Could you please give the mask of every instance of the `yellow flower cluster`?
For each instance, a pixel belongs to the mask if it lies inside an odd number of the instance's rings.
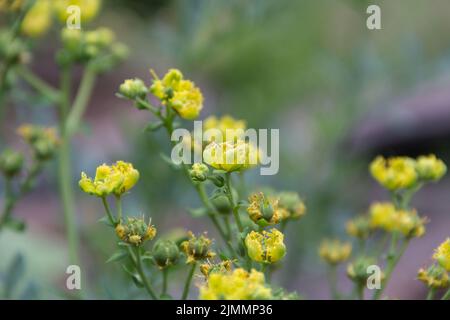
[[[367,216],[359,216],[347,222],[346,227],[347,233],[351,236],[361,239],[366,239],[370,234],[372,229],[371,222],[368,218]]]
[[[246,128],[246,122],[243,120],[238,120],[228,115],[218,118],[215,116],[211,116],[205,119],[203,123],[203,131],[210,131],[208,134],[207,139],[209,142],[216,141],[214,142],[233,141],[242,138]]]
[[[161,81],[154,73],[154,78],[153,83],[150,88],[150,92],[158,98],[165,105],[174,109],[182,118],[190,120],[196,119],[199,115],[203,107],[203,96],[200,90],[192,81],[186,80],[183,78],[183,74],[177,69],[170,69]]]
[[[210,245],[211,247],[212,241],[207,238],[205,234],[203,234],[197,237],[191,232],[189,232],[188,235],[190,239],[185,241],[181,245],[182,251],[186,254],[187,258],[186,262],[188,264],[214,257],[215,253],[210,250]]]
[[[142,244],[148,240],[152,240],[156,235],[156,228],[150,224],[150,221],[147,225],[143,218],[127,218],[126,224],[119,223],[115,228],[116,233],[119,238],[126,243],[138,246]]]
[[[65,23],[69,15],[67,8],[74,5],[80,7],[80,20],[84,23],[93,19],[99,11],[101,4],[101,0],[59,0],[55,1],[51,0],[37,0],[26,14],[22,22],[21,29],[22,33],[30,37],[38,37],[46,33],[51,26],[53,13],[55,13],[61,22]],[[14,1],[10,8],[16,8],[22,5],[23,1]],[[2,5],[0,2],[0,8]]]
[[[45,127],[29,124],[25,124],[20,126],[17,130],[17,132],[32,148],[36,158],[40,160],[47,160],[51,158],[55,153],[60,141],[55,128],[51,127]]]
[[[200,287],[200,293],[199,298],[203,300],[255,300],[272,299],[272,292],[270,287],[266,286],[265,281],[264,274],[253,269],[249,272],[241,268],[235,270],[231,273],[214,273],[210,275],[206,284]]]
[[[215,273],[225,273],[231,271],[232,261],[230,260],[225,260],[218,263],[214,264],[208,262],[201,265],[200,266],[200,270],[203,275],[207,278],[208,278],[210,274]]]
[[[281,232],[276,229],[270,229],[272,230],[258,232],[252,231],[248,233],[245,239],[245,243],[249,257],[253,260],[257,262],[271,264],[269,263],[274,263],[280,260],[285,256],[286,252],[286,247],[284,243],[284,236]]]
[[[447,238],[435,251],[433,257],[446,271],[450,272],[450,238]]]
[[[249,196],[249,206],[247,207],[247,211],[251,220],[257,224],[264,227],[270,225],[276,224],[281,221],[282,216],[282,212],[278,208],[278,200],[270,199],[261,192],[253,194]]]
[[[425,283],[428,287],[433,288],[445,288],[450,286],[450,280],[448,274],[445,269],[437,265],[433,265],[426,269],[421,268],[418,272],[417,279]]]
[[[345,261],[350,257],[352,251],[352,247],[351,243],[346,242],[342,242],[336,239],[334,240],[324,240],[321,244],[319,248],[319,256],[326,262],[332,265],[336,265]]]
[[[417,237],[421,237],[425,232],[425,219],[419,217],[415,210],[408,210],[396,209],[394,205],[389,202],[372,204],[369,210],[370,220],[372,228],[377,228],[389,232],[401,232],[406,238]]]
[[[137,182],[139,178],[139,172],[135,169],[134,169],[132,164],[122,161],[118,161],[113,165],[109,166],[105,164],[98,167],[97,166],[95,178],[93,180],[87,176],[83,171],[81,174],[81,178],[79,182],[80,188],[86,193],[100,197],[105,197],[113,193],[117,196],[120,196],[131,189]]]
[[[370,165],[370,171],[373,177],[383,186],[389,190],[410,189],[422,182],[435,181],[439,180],[446,173],[446,167],[442,160],[437,159],[435,155],[431,155],[427,156],[420,156],[417,160],[407,157],[394,157],[386,159],[381,156],[376,157]]]
[[[223,170],[228,172],[239,171],[249,169],[257,165],[260,160],[260,150],[250,143],[241,140],[234,142],[229,141],[220,143],[212,142],[206,146],[203,152],[203,156],[204,162],[216,169]]]

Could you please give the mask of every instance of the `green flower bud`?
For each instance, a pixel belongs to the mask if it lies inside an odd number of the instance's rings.
[[[213,205],[219,213],[224,214],[229,214],[232,212],[232,208],[226,195],[220,195],[220,196],[213,198],[211,201]],[[238,199],[238,195],[236,189],[232,188],[233,199]]]
[[[160,240],[155,243],[153,250],[153,257],[155,262],[161,269],[169,267],[176,264],[178,261],[180,253],[177,245],[173,241],[169,240]]]
[[[129,99],[134,100],[138,98],[145,98],[145,97],[148,92],[147,86],[145,84],[141,79],[136,78],[134,79],[128,79],[123,82],[120,86],[119,89],[119,93],[125,97]]]
[[[0,156],[0,170],[5,176],[12,177],[16,175],[21,171],[23,164],[23,155],[20,153],[10,149],[6,149]]]
[[[191,170],[189,172],[191,177],[193,181],[198,182],[202,182],[206,180],[208,175],[209,169],[205,164],[201,163],[194,163],[192,166]]]
[[[210,251],[210,247],[213,241],[207,238],[205,234],[197,237],[191,232],[189,232],[189,240],[184,241],[181,245],[182,251],[186,254],[187,258],[186,264],[193,263],[197,261],[204,260],[215,256],[214,252]]]
[[[349,278],[353,281],[362,285],[365,285],[369,276],[371,274],[367,272],[368,267],[375,264],[375,260],[373,258],[367,257],[362,256],[357,258],[347,266],[347,274]]]

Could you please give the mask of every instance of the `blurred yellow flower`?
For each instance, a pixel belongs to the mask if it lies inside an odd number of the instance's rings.
[[[415,165],[415,160],[408,157],[394,157],[386,159],[379,155],[370,165],[370,171],[372,175],[381,185],[390,190],[407,189],[412,187],[416,184],[418,177]]]
[[[319,248],[319,256],[326,262],[332,265],[336,265],[345,261],[350,257],[352,251],[352,247],[351,243],[347,242],[342,242],[336,239],[332,240],[325,239],[321,244]]]
[[[253,260],[257,262],[264,263],[274,263],[280,260],[285,256],[286,252],[286,248],[284,242],[284,236],[281,232],[276,229],[272,229],[269,231],[264,230],[260,232],[251,231],[245,238],[245,243],[249,257]]]
[[[433,257],[445,270],[450,272],[450,238],[447,238],[435,251]]]
[[[116,233],[119,238],[123,241],[130,244],[137,246],[142,244],[148,240],[152,240],[156,235],[156,231],[155,227],[150,224],[150,221],[147,225],[143,218],[127,218],[126,223],[120,222],[115,228]]]
[[[284,191],[277,194],[276,197],[278,197],[278,207],[281,212],[281,216],[282,220],[291,219],[298,219],[306,214],[306,207],[303,201],[298,194],[298,193],[290,191]]]
[[[30,145],[34,152],[35,157],[40,160],[47,160],[54,156],[55,153],[60,142],[56,129],[52,127],[44,127],[36,125],[29,124],[25,124],[18,127],[17,132],[19,136],[20,136]]]
[[[443,177],[446,172],[447,168],[443,161],[439,159],[433,154],[430,155],[418,157],[416,167],[420,179],[427,181],[436,181]]]
[[[203,107],[203,96],[200,90],[192,81],[184,80],[181,72],[176,69],[170,69],[161,81],[160,81],[154,73],[154,78],[153,83],[150,88],[150,92],[160,99],[163,104],[174,109],[179,115],[181,117],[188,120],[196,119]]]
[[[435,288],[445,288],[450,286],[450,280],[447,271],[439,265],[434,265],[425,270],[425,269],[421,268],[418,272],[417,279],[425,283],[428,287]]]
[[[208,280],[204,285],[200,287],[200,293],[199,298],[203,300],[255,300],[272,299],[272,293],[271,288],[265,285],[265,281],[264,274],[253,269],[249,272],[241,268],[235,270],[231,273],[216,273],[210,274]]]
[[[16,11],[22,8],[23,3],[24,5],[24,0],[0,0],[0,12],[5,12]]]
[[[92,20],[92,19],[96,17],[101,7],[101,0],[58,0],[53,2],[53,7],[55,11],[56,15],[61,22],[66,22],[66,21],[70,14],[66,9],[70,6],[78,6],[80,9],[80,14],[81,12],[80,18],[81,22],[88,22]]]
[[[348,221],[346,225],[346,230],[349,235],[360,239],[365,239],[370,235],[371,229],[371,223],[368,217],[366,216],[360,216],[355,218]]]
[[[212,142],[206,146],[203,152],[203,156],[204,162],[216,169],[223,170],[228,172],[237,171],[248,169],[258,164],[260,160],[260,150],[250,143],[239,140],[236,142],[224,142],[220,143]]]
[[[38,37],[42,35],[48,31],[51,25],[52,20],[51,11],[51,5],[50,0],[37,0],[35,3],[26,14],[22,22],[21,26],[21,30],[24,35],[31,37]]]
[[[203,123],[203,131],[205,132],[211,129],[211,133],[208,134],[208,142],[214,141],[218,142],[229,141],[233,141],[237,139],[242,138],[246,128],[246,122],[243,120],[238,120],[228,115],[218,118],[215,116],[211,116],[205,119]],[[217,129],[217,132],[212,131]]]

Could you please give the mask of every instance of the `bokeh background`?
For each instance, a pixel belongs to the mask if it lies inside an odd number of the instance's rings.
[[[333,236],[345,237],[345,220],[365,211],[372,201],[388,199],[388,195],[370,178],[367,165],[375,155],[412,155],[434,153],[450,164],[450,1],[400,0],[395,1],[335,0],[188,0],[106,0],[99,18],[92,25],[110,27],[131,50],[130,58],[119,68],[100,77],[89,105],[83,128],[74,141],[73,184],[77,185],[80,171],[86,170],[93,175],[96,165],[120,159],[133,162],[141,174],[140,182],[125,199],[125,212],[131,215],[144,214],[150,217],[161,233],[185,230],[201,231],[214,229],[206,220],[192,218],[186,209],[198,206],[199,200],[182,174],[172,171],[160,157],[160,153],[169,151],[164,132],[146,133],[143,129],[151,117],[114,95],[124,78],[140,77],[150,83],[149,67],[161,74],[171,67],[179,68],[203,90],[206,105],[201,116],[229,114],[246,120],[250,128],[280,128],[280,172],[274,176],[258,176],[258,169],[246,175],[248,186],[270,186],[274,188],[296,190],[305,199],[308,210],[306,217],[288,227],[286,238],[288,251],[283,271],[275,273],[274,282],[307,298],[329,299],[324,267],[316,254],[321,238]],[[47,167],[35,190],[19,203],[15,213],[28,221],[27,233],[1,232],[0,237],[0,272],[4,273],[19,252],[22,258],[24,273],[14,294],[16,298],[63,298],[71,296],[64,288],[68,262],[63,221],[56,181],[56,162]],[[82,241],[83,288],[89,298],[140,298],[140,293],[129,282],[119,265],[104,263],[115,248],[115,236],[97,220],[104,214],[99,200],[85,195],[77,189],[77,222]],[[392,298],[424,298],[425,287],[415,279],[417,270],[429,262],[433,249],[450,234],[450,180],[447,176],[439,184],[426,186],[412,202],[419,212],[430,219],[425,237],[413,241],[400,263],[386,292]],[[20,147],[21,143],[14,133],[16,127],[23,122],[55,124],[53,109],[23,82],[14,91],[2,129],[2,141]],[[57,27],[48,36],[35,44],[31,68],[49,83],[58,84],[58,73],[53,54],[59,45]],[[369,4],[379,4],[382,11],[382,30],[371,31],[366,28],[366,9]],[[343,270],[338,285],[349,290],[351,285]]]

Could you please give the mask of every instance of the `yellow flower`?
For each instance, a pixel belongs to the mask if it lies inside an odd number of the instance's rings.
[[[431,154],[432,155],[418,157],[417,162],[416,168],[420,179],[427,181],[436,181],[440,179],[445,174],[447,169],[446,166],[442,160],[438,159],[435,155]]]
[[[132,164],[121,161],[117,161],[115,165],[109,166],[105,164],[97,167],[96,174],[94,180],[90,179],[83,171],[81,174],[81,178],[79,182],[80,188],[86,193],[100,197],[104,197],[113,193],[117,196],[120,196],[129,190],[135,185],[139,178],[139,172],[133,168]]]
[[[370,165],[370,171],[372,175],[381,185],[390,190],[407,189],[412,187],[416,184],[418,177],[415,164],[415,160],[407,157],[393,157],[386,160],[386,159],[379,155]]]
[[[417,279],[425,283],[428,287],[435,288],[445,288],[450,286],[450,280],[447,271],[439,265],[433,265],[426,270],[422,268],[418,271]]]
[[[192,263],[214,257],[215,253],[210,250],[210,248],[212,241],[206,237],[206,233],[197,237],[191,232],[188,233],[190,239],[185,241],[180,245],[182,250],[186,254],[187,258],[186,264]]]
[[[246,126],[246,122],[243,120],[237,120],[232,117],[228,115],[226,115],[218,119],[216,116],[211,116],[205,119],[203,123],[203,130],[206,134],[209,142],[213,141],[218,142],[229,141],[233,141],[237,139],[242,138],[245,132]],[[209,134],[205,132],[211,130]]]
[[[42,35],[47,32],[51,25],[51,4],[49,0],[37,0],[30,10],[26,14],[22,22],[21,26],[21,30],[24,35],[31,37],[38,37]]]
[[[53,5],[55,12],[57,16],[60,21],[65,23],[69,17],[70,13],[67,12],[67,8],[74,5],[79,7],[81,16],[80,17],[82,24],[90,21],[97,16],[101,6],[101,0],[56,0],[58,1],[53,1]]]
[[[268,225],[276,224],[282,219],[281,212],[278,208],[278,200],[270,199],[261,192],[252,194],[249,198],[249,206],[247,207],[247,211],[251,220],[257,224],[264,227]]]
[[[241,268],[235,270],[231,273],[216,273],[210,274],[208,280],[204,285],[200,287],[200,293],[199,298],[203,300],[255,300],[272,299],[272,292],[270,287],[266,286],[264,276],[264,274],[253,269],[249,272]]]
[[[272,229],[269,231],[264,230],[260,232],[251,231],[245,238],[245,243],[249,257],[253,260],[257,262],[266,263],[274,263],[282,259],[286,253],[286,248],[284,242],[284,236],[281,232],[276,229]]]
[[[228,172],[237,171],[248,169],[258,164],[260,160],[259,150],[251,144],[243,141],[244,140],[239,140],[236,142],[224,142],[220,143],[212,142],[208,144],[203,152],[203,156],[204,162],[216,169],[223,170]]]
[[[120,240],[133,245],[138,246],[142,244],[148,240],[152,240],[156,235],[156,231],[155,227],[150,224],[150,221],[147,225],[143,218],[127,218],[126,224],[119,223],[115,228],[116,233]]]
[[[215,273],[225,273],[231,271],[232,261],[230,260],[225,260],[218,263],[214,264],[208,262],[201,265],[200,266],[200,270],[203,275],[207,278],[208,278],[210,274]]]
[[[396,210],[395,206],[391,203],[374,203],[369,210],[371,225],[374,228],[378,228],[390,232],[400,232],[406,237],[421,237],[425,232],[425,219],[419,217],[415,210]]]
[[[345,242],[340,241],[335,239],[336,240],[324,240],[321,244],[319,248],[319,256],[326,262],[332,265],[336,265],[345,261],[350,257],[352,249],[351,243]]]
[[[450,272],[450,238],[447,238],[435,251],[433,257],[445,270]]]
[[[159,80],[155,74],[152,86],[150,88],[150,92],[160,99],[163,104],[174,109],[182,118],[190,120],[196,119],[203,107],[203,96],[200,90],[192,81],[184,80],[181,72],[176,69],[170,69],[161,81]]]
[[[367,216],[359,216],[347,222],[346,227],[347,233],[351,236],[362,239],[366,239],[369,235],[371,231],[371,223]]]

